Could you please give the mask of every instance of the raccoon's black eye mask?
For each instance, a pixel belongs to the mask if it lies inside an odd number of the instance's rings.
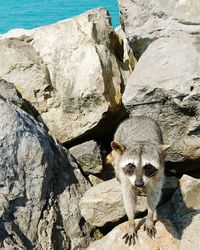
[[[148,164],[143,167],[145,175],[150,178],[151,177],[157,173],[158,169],[157,169],[153,166],[150,164]]]
[[[124,169],[124,173],[130,176],[133,175],[135,169],[135,165],[133,163],[129,163],[129,165],[128,163],[126,167],[124,167],[123,171]]]

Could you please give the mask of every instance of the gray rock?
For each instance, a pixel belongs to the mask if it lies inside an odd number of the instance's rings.
[[[153,0],[148,1],[142,0],[118,0],[121,16],[121,23],[127,37],[137,56],[139,58],[151,42],[158,38],[172,36],[170,35],[179,32],[177,31],[182,31],[191,34],[200,34],[200,3],[196,0],[177,1]]]
[[[162,89],[157,88],[153,89],[148,89],[148,87],[142,95],[139,95],[134,99],[135,103],[130,105],[129,108],[131,111],[131,115],[141,115],[141,114],[149,116],[159,123],[160,126],[163,133],[164,142],[171,145],[171,147],[167,153],[166,161],[168,161],[168,166],[173,169],[174,168],[179,173],[185,173],[195,171],[199,169],[199,164],[198,164],[200,152],[199,149],[199,139],[198,135],[199,131],[199,112],[198,114],[200,97],[198,94],[189,94],[185,96],[175,91],[169,91]],[[181,164],[182,161],[185,164]]]
[[[183,175],[179,182],[180,188],[176,191],[172,197],[172,203],[179,216],[184,215],[189,212],[196,211],[200,210],[200,197],[197,195],[200,191],[200,180],[189,176],[187,175]]]
[[[14,84],[6,81],[4,79],[0,79],[0,95],[5,98],[10,100],[11,102],[20,107],[23,105],[23,101],[21,96],[17,90],[16,89]]]
[[[0,101],[0,114],[1,118],[0,129],[0,152],[1,156],[0,163],[0,218],[0,228],[2,244],[3,249],[33,249],[44,249],[44,247],[51,249],[57,249],[58,239],[60,245],[66,246],[70,245],[72,249],[76,246],[79,247],[86,247],[90,239],[89,234],[90,230],[85,223],[81,223],[81,217],[78,205],[80,198],[89,186],[77,167],[70,157],[47,133],[42,126],[29,115],[6,99],[1,96]]]
[[[39,113],[46,111],[47,107],[47,96],[49,96],[51,91],[51,84],[47,67],[44,64],[41,58],[31,45],[30,45],[26,39],[9,38],[9,39],[0,40],[0,55],[1,53],[0,62],[0,77],[6,80],[6,81],[14,83],[17,89],[25,99],[32,103],[33,106],[37,109]]]
[[[98,184],[89,189],[84,195],[81,199],[80,203],[79,203],[81,211],[82,216],[84,217],[86,221],[90,223],[91,225],[100,227],[105,225],[108,222],[113,222],[117,221],[126,215],[123,203],[121,190],[119,182],[114,178],[114,179]],[[146,198],[143,196],[138,196],[136,212],[144,212],[146,209]]]
[[[101,172],[103,168],[102,165],[102,161],[101,157],[100,150],[96,142],[92,141],[89,141],[76,146],[75,146],[71,148],[70,149],[71,154],[74,156],[77,161],[77,162],[82,169],[86,174],[97,174]]]
[[[192,36],[187,34],[181,33],[177,34],[167,38],[161,38],[152,43],[145,52],[140,59],[137,64],[134,70],[128,80],[123,97],[123,103],[126,105],[130,103],[139,92],[145,93],[145,90],[148,88],[154,89],[155,88],[162,88],[166,90],[175,90],[182,94],[196,93],[200,93],[199,82],[200,74],[198,65],[200,65],[200,36]]]
[[[0,93],[1,97],[8,99],[11,102],[22,109],[35,118],[39,117],[38,116],[38,112],[27,100],[23,99],[21,95],[17,89],[16,88],[14,84],[3,79],[0,79]]]
[[[199,36],[193,36],[186,34],[180,33],[168,38],[161,38],[151,44],[141,57],[127,83],[123,97],[123,102],[131,111],[131,115],[146,115],[151,117],[157,121],[160,126],[163,133],[164,142],[172,145],[166,160],[173,162],[181,162],[191,160],[199,160],[200,153],[199,148],[199,121],[200,117],[199,112],[199,101],[200,95],[199,84],[200,74],[198,69],[200,64],[200,57]],[[192,171],[199,168],[197,163],[181,167],[186,171]]]
[[[193,217],[194,217],[200,213],[200,200],[198,195],[200,187],[200,180],[186,175],[183,175],[179,182],[179,187],[174,193],[171,199],[168,203],[164,204],[158,208],[157,214],[159,219],[167,219],[172,221],[177,230],[179,235],[179,239],[182,239],[184,233],[187,229],[189,227],[193,227],[192,225],[193,221]]]

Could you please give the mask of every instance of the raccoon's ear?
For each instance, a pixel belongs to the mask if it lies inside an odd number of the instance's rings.
[[[161,145],[161,150],[162,152],[166,152],[171,146],[172,145]]]
[[[123,154],[124,150],[125,152],[126,147],[118,142],[114,141],[112,141],[111,144],[112,149],[118,153],[121,154]]]

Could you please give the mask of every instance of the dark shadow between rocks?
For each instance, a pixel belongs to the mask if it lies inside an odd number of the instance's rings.
[[[63,143],[62,145],[66,148],[68,149],[72,147],[90,140],[95,140],[98,144],[103,145],[105,149],[109,151],[110,149],[110,142],[112,139],[114,135],[114,133],[117,127],[124,119],[128,118],[128,113],[126,109],[125,109],[123,105],[121,105],[121,106],[116,112],[112,112],[110,111],[109,110],[102,115],[102,118],[99,122],[95,127],[87,131],[83,134]]]
[[[94,234],[97,229],[104,237],[106,235],[117,226],[121,224],[126,221],[128,221],[128,218],[126,214],[125,216],[124,216],[118,220],[114,222],[107,222],[104,226],[100,227],[97,227],[93,229],[91,233],[91,237],[94,238]],[[135,216],[135,219],[137,219],[145,217],[147,214],[147,210],[143,212],[137,212]]]
[[[174,193],[170,201],[161,205],[162,206],[158,206],[157,211],[157,216],[158,220],[162,221],[163,220],[169,220],[172,224],[176,230],[177,234],[172,234],[172,236],[179,240],[182,238],[183,231],[189,226],[192,222],[193,217],[197,214],[200,213],[200,210],[195,210],[197,209],[187,207],[184,201],[182,192],[179,186],[178,188]],[[168,230],[167,226],[166,229],[171,235],[172,232]]]
[[[200,178],[200,161],[198,160],[186,160],[182,162],[166,162],[166,168],[168,172],[172,172],[176,177],[181,178],[183,174],[186,174],[196,178]]]

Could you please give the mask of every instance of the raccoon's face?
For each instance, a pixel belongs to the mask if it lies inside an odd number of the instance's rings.
[[[152,178],[153,178],[158,174],[159,170],[163,169],[163,155],[162,150],[166,150],[168,146],[161,145],[157,145],[149,143],[138,143],[134,145],[133,145],[131,149],[127,149],[124,145],[119,152],[119,148],[113,147],[118,153],[118,167],[122,175],[128,178],[133,186],[142,188],[146,186]]]
[[[136,187],[140,187],[141,188],[146,186],[151,178],[156,175],[159,170],[159,168],[157,168],[150,163],[145,163],[144,165],[136,164],[132,161],[127,159],[126,163],[122,160],[120,163],[120,167],[123,173],[124,174],[128,177],[132,185]]]

